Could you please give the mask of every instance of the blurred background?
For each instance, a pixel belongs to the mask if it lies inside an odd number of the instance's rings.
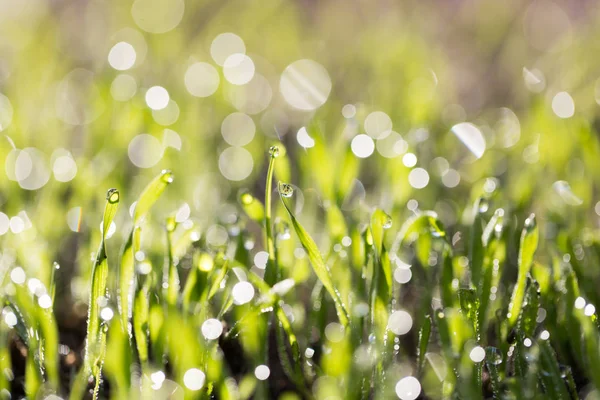
[[[290,168],[284,175],[296,187],[296,212],[324,247],[322,208],[335,201],[348,218],[367,223],[373,207],[381,207],[393,216],[396,228],[416,210],[435,209],[451,233],[465,216],[460,211],[482,193],[490,193],[519,220],[534,210],[540,216],[548,239],[559,226],[597,228],[600,209],[597,192],[600,162],[597,122],[600,100],[600,44],[599,3],[594,1],[396,1],[234,0],[212,1],[156,0],[116,1],[0,0],[0,258],[1,269],[18,264],[47,283],[54,260],[62,266],[57,276],[62,301],[87,301],[91,253],[99,241],[99,227],[106,189],[116,187],[123,195],[110,256],[115,257],[132,224],[128,209],[150,179],[164,169],[172,170],[176,179],[153,212],[154,234],[148,230],[142,247],[164,249],[163,219],[175,213],[179,222],[191,221],[209,244],[219,245],[235,234],[234,226],[241,211],[236,198],[241,188],[263,198],[268,146],[279,142],[286,148]],[[259,234],[254,251],[262,250]]]

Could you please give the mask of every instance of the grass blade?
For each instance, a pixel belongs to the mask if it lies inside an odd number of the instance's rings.
[[[279,191],[281,200],[290,218],[296,233],[302,245],[307,253],[316,275],[330,295],[333,299],[338,317],[342,325],[349,326],[349,315],[346,309],[339,293],[335,287],[332,278],[316,244],[308,233],[298,221],[286,203],[285,198],[292,196],[293,190],[288,184],[279,183]]]
[[[108,230],[113,220],[117,210],[119,201],[119,192],[115,189],[110,189],[107,193],[102,229],[102,237],[92,270],[92,276],[91,289],[89,301],[88,322],[86,341],[86,352],[84,364],[84,368],[88,373],[92,372],[99,379],[99,370],[93,366],[99,355],[98,346],[100,342],[101,333],[100,326],[100,311],[99,298],[107,296],[107,286],[108,266],[105,242]]]
[[[277,281],[278,273],[278,266],[276,260],[276,252],[274,242],[272,219],[272,191],[275,160],[279,155],[280,151],[277,146],[272,146],[269,150],[269,165],[267,173],[265,192],[265,206],[264,229],[264,241],[267,246],[267,251],[269,255],[265,273],[265,280],[268,285],[271,286]]]
[[[533,256],[537,248],[539,236],[539,232],[534,213],[526,219],[521,236],[519,252],[519,261],[518,278],[512,296],[507,316],[509,327],[513,327],[517,321],[520,313],[525,293],[527,276],[530,270],[533,260]]]
[[[127,243],[123,251],[119,279],[119,306],[122,322],[122,326],[129,330],[129,320],[131,316],[131,307],[133,300],[133,294],[135,274],[135,267],[134,256],[139,250],[140,236],[140,232],[139,228],[140,224],[147,214],[150,209],[162,194],[168,185],[172,183],[174,178],[172,172],[168,170],[164,170],[150,182],[142,192],[136,203],[133,215],[133,227]]]

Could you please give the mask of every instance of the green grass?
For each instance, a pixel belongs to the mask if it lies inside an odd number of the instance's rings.
[[[163,33],[146,32],[126,2],[27,1],[10,7],[0,2],[0,228],[0,295],[0,398],[63,399],[376,399],[589,399],[600,398],[600,324],[595,306],[600,303],[600,194],[599,61],[594,57],[600,25],[592,5],[545,1],[501,3],[488,0],[450,4],[423,2],[243,0],[186,2],[183,18],[174,29]],[[211,53],[212,40],[225,31],[239,35],[259,77],[249,85],[233,84]],[[299,70],[292,80],[310,101],[327,100],[314,111],[296,110],[281,91],[281,75],[290,64],[300,59],[313,59],[328,72],[323,86]],[[388,114],[395,132],[373,142],[373,153],[364,159],[353,138],[377,129],[367,122],[377,110]],[[197,97],[189,88],[188,68],[199,61],[215,69],[219,82],[211,96]],[[107,62],[111,48],[123,40],[136,50],[136,64],[122,72]],[[172,102],[166,110],[150,110],[145,98],[146,89],[157,84],[167,89]],[[572,117],[561,118],[553,99],[561,91],[568,91],[576,106]],[[466,133],[452,128],[465,121],[485,138],[485,150]],[[234,113],[245,113],[238,137],[222,123]],[[156,7],[146,7],[160,25],[173,17],[156,0]],[[127,100],[114,94],[124,79],[138,88]],[[142,132],[155,144],[137,151],[134,145]],[[48,182],[35,191],[26,187],[47,172]],[[63,169],[76,164],[76,175],[65,182]],[[239,157],[221,160],[231,148]],[[36,154],[41,164],[26,168]],[[230,176],[249,172],[241,181]]]
[[[121,252],[118,285],[108,286],[108,271],[117,271],[107,253],[107,228],[103,229],[99,249],[93,261],[84,363],[66,386],[59,383],[57,326],[50,308],[42,308],[20,283],[15,282],[13,294],[7,297],[4,313],[16,316],[14,327],[18,342],[27,346],[23,388],[32,399],[42,393],[70,393],[71,398],[81,398],[88,389],[94,398],[153,397],[166,389],[186,398],[267,398],[278,392],[281,398],[329,398],[334,395],[352,399],[410,397],[402,379],[413,375],[420,383],[420,393],[429,398],[571,398],[600,383],[597,315],[578,285],[577,268],[558,260],[547,266],[536,262],[536,250],[542,237],[534,214],[522,222],[501,209],[492,212],[488,205],[493,198],[477,198],[472,207],[472,222],[463,228],[470,233],[466,248],[459,250],[434,211],[419,212],[399,225],[384,211],[375,208],[367,225],[340,215],[339,233],[344,238],[343,251],[333,239],[326,250],[321,249],[293,212],[296,193],[291,185],[279,182],[280,207],[270,201],[273,184],[267,186],[264,211],[256,206],[261,203],[248,192],[240,193],[240,205],[249,215],[239,217],[245,227],[236,234],[243,238],[247,228],[262,228],[270,251],[263,276],[278,277],[272,285],[261,277],[263,271],[250,268],[250,253],[244,241],[235,239],[215,247],[203,236],[190,235],[191,228],[175,222],[175,217],[168,217],[164,226],[165,244],[160,261],[146,270],[140,267],[145,261],[132,255],[143,249],[143,218],[173,178],[169,172],[162,172],[141,193],[132,218],[132,230]],[[112,188],[107,195],[102,227],[109,227],[116,216],[120,193]],[[401,285],[395,277],[396,268],[405,268],[411,263],[412,280]],[[213,317],[224,325],[224,332],[205,333],[203,323]],[[15,340],[4,324],[3,363],[10,368],[7,346]],[[288,220],[295,234],[275,235],[273,215],[279,225]],[[275,380],[262,381],[253,368],[266,364]],[[297,269],[309,264],[314,274],[296,282]],[[118,316],[102,314],[119,297]],[[271,182],[276,158],[271,149],[267,182]],[[242,281],[255,290],[249,298],[239,289]],[[3,390],[14,390],[17,382],[2,378]],[[511,252],[518,250],[516,270],[511,271]],[[313,282],[312,295],[305,301],[303,297],[309,282]]]

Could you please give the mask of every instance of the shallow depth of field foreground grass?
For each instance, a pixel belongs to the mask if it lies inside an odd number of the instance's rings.
[[[548,399],[600,399],[600,324],[596,307],[600,302],[600,65],[600,8],[597,2],[462,0],[449,1],[273,0],[101,0],[0,0],[0,399],[277,399],[281,400]]]

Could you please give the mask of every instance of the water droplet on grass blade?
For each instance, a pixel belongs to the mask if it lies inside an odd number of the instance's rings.
[[[392,227],[392,221],[393,223],[391,216],[390,216],[387,214],[385,214],[385,220],[384,220],[382,225],[383,229],[388,229]]]
[[[500,350],[494,347],[487,347],[486,352],[486,357],[487,361],[494,365],[499,365],[503,362],[503,358],[502,354]]]
[[[284,197],[288,198],[292,196],[294,192],[294,188],[289,184],[280,182],[279,185],[279,191],[283,197]]]
[[[537,224],[535,214],[532,213],[525,221],[524,225],[528,232],[530,232],[536,228]]]
[[[112,188],[107,191],[106,200],[113,204],[117,203],[119,200],[119,191],[117,190],[118,189]]]
[[[276,158],[279,156],[280,152],[279,147],[275,146],[271,146],[269,149],[269,153],[272,158]]]
[[[489,207],[489,202],[488,200],[484,198],[480,198],[479,201],[478,205],[478,209],[479,213],[485,213],[488,211]]]

